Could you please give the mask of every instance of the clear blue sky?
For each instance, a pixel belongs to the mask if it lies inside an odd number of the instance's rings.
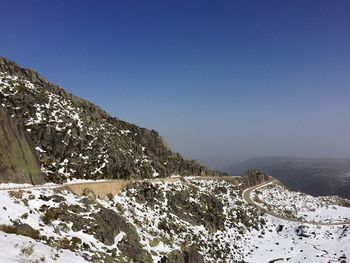
[[[289,1],[163,1],[0,1],[1,11],[0,36],[0,54],[22,65],[37,70],[49,80],[62,86],[70,92],[96,103],[114,116],[160,132],[174,149],[186,157],[198,159],[214,167],[225,167],[234,161],[262,155],[304,156],[309,157],[350,157],[350,2],[345,0]]]

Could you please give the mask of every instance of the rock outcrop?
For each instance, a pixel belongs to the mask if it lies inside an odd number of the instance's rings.
[[[242,182],[241,188],[244,189],[254,186],[267,181],[270,179],[269,175],[263,171],[254,169],[250,169],[243,174],[242,178]]]
[[[44,182],[44,178],[39,165],[38,157],[23,129],[23,127],[17,125],[1,105],[0,107],[0,183],[6,183],[11,182],[24,183],[39,184]]]
[[[143,128],[112,117],[100,108],[89,102],[67,93],[61,88],[47,81],[37,73],[29,69],[23,69],[13,62],[0,57],[0,100],[2,105],[11,115],[16,123],[24,126],[27,133],[38,152],[41,168],[47,181],[62,182],[69,178],[99,179],[104,178],[140,178],[163,177],[173,174],[188,175],[215,175],[220,173],[208,169],[197,162],[184,160],[180,154],[173,153],[163,139],[156,131]]]

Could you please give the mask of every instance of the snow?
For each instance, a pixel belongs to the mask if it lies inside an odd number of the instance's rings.
[[[30,184],[24,184],[8,183],[1,183],[0,186],[0,190],[6,190],[22,188],[22,189],[25,188],[30,188],[34,186]]]
[[[46,152],[46,151],[37,146],[37,147],[34,148],[40,153],[42,153]]]
[[[79,238],[84,242],[89,245],[92,251],[77,251],[77,256],[81,256],[75,261],[72,253],[63,257],[61,262],[84,262],[82,252],[84,252],[84,256],[107,249],[117,248],[116,245],[119,242],[123,235],[121,234],[117,236],[115,245],[107,247],[93,236],[82,231],[73,231],[72,229],[73,223],[56,220],[51,221],[49,224],[44,224],[43,219],[43,211],[47,208],[59,208],[61,203],[65,203],[65,205],[70,206],[70,205],[83,207],[85,203],[81,202],[82,198],[77,196],[71,192],[66,190],[62,190],[58,191],[53,189],[43,188],[31,188],[30,190],[4,191],[0,191],[1,208],[0,215],[0,225],[11,225],[15,222],[26,224],[39,231],[41,236],[51,237],[56,242],[64,238],[70,240],[74,237]],[[92,204],[84,209],[88,209],[89,213],[83,214],[80,216],[90,218],[89,215],[100,212]],[[45,197],[55,196],[60,199],[45,198]],[[27,238],[21,236],[17,239],[24,240]],[[14,259],[16,255],[14,254],[9,257]],[[41,243],[31,239],[33,243]],[[72,210],[68,213],[74,213]],[[74,260],[72,261],[63,261],[65,260]],[[44,252],[49,256],[49,253]],[[0,248],[0,254],[2,253]],[[38,255],[34,253],[36,257]],[[13,245],[12,243],[8,245]]]
[[[1,263],[35,262],[60,263],[65,263],[69,262],[80,263],[87,262],[83,258],[78,256],[74,253],[68,250],[64,249],[60,250],[56,249],[27,237],[23,236],[18,236],[14,234],[6,234],[0,231],[0,255]]]
[[[153,178],[160,176],[158,175],[160,174],[155,171],[153,171],[152,177],[155,177]]]
[[[89,179],[83,179],[71,178],[73,179],[68,179],[66,183],[66,185],[73,184],[88,183],[92,183],[105,182],[109,180],[105,179],[101,179],[97,180]]]
[[[129,130],[120,130],[120,133],[123,135],[127,135],[128,134],[132,132]]]
[[[245,252],[246,256],[245,260],[249,262],[269,262],[273,260],[280,259],[284,262],[311,262],[315,263],[334,262],[340,262],[343,257],[350,258],[350,231],[349,227],[339,226],[326,226],[304,225],[280,219],[267,215],[266,218],[267,224],[263,231],[258,231],[254,230],[244,236]],[[308,237],[297,236],[297,231],[300,227],[305,228],[307,233],[311,235]],[[283,225],[283,230],[277,233],[276,229],[279,225]]]
[[[350,207],[346,207],[339,205],[341,201],[341,198],[335,197],[315,197],[298,192],[290,191],[282,186],[269,184],[258,188],[252,193],[253,200],[259,205],[278,214],[305,222],[332,223],[350,222]]]

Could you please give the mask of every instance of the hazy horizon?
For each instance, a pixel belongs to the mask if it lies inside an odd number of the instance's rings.
[[[174,151],[181,153],[184,157],[198,160],[215,169],[223,169],[236,162],[259,156],[291,156],[315,158],[339,158],[350,157],[350,125],[348,120],[350,111],[350,2],[336,1],[231,1],[213,2],[209,1],[143,2],[106,2],[102,5],[84,1],[29,2],[12,1],[1,4],[5,10],[0,28],[0,55],[15,61],[22,66],[33,68],[50,81],[60,85],[73,94],[89,100],[98,105],[117,118],[148,128],[157,130],[166,140]]]

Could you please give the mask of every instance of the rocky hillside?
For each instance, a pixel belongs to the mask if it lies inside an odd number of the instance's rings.
[[[246,255],[244,244],[244,236],[252,230],[261,231],[266,223],[259,210],[244,203],[241,197],[241,191],[245,185],[264,181],[267,177],[260,173],[250,173],[242,177],[226,180],[215,179],[211,180],[187,177],[176,183],[160,183],[138,182],[128,186],[125,190],[114,196],[109,196],[104,199],[96,199],[92,197],[78,197],[67,189],[47,189],[41,188],[26,190],[0,191],[0,198],[2,202],[0,217],[0,241],[4,250],[0,248],[0,258],[6,262],[11,262],[15,257],[21,262],[163,262],[171,263],[200,262],[242,262]]]
[[[253,158],[237,164],[227,169],[227,172],[234,174],[239,174],[247,170],[252,168],[264,170],[272,176],[276,178],[292,190],[301,191],[315,196],[330,195],[337,195],[350,199],[350,159],[321,159],[272,157],[261,157],[259,158]]]
[[[22,183],[39,184],[45,182],[41,172],[38,157],[32,146],[28,142],[26,135],[22,126],[16,124],[13,119],[7,113],[1,105],[0,108],[0,183],[12,181],[13,182]]]
[[[41,188],[14,190],[0,190],[1,209],[0,216],[0,254],[1,262],[48,262],[52,263],[81,262],[107,263],[128,262],[185,263],[224,262],[235,263],[250,262],[254,263],[279,262],[309,262],[318,263],[331,262],[346,263],[349,258],[350,229],[349,225],[343,224],[327,226],[285,220],[260,211],[256,206],[246,203],[241,194],[246,187],[266,181],[268,177],[260,172],[252,171],[241,177],[221,178],[186,177],[175,183],[140,181],[130,185],[118,194],[96,199],[93,195],[79,197],[67,189],[57,188],[53,189]],[[341,212],[343,219],[350,217],[350,208],[344,207],[334,199],[324,200],[307,197],[291,192],[276,185],[268,185],[263,188],[256,189],[254,194],[258,195],[260,203],[283,215],[295,206],[295,211],[305,216],[309,219],[329,222],[333,213],[333,219],[340,220],[335,214]],[[324,211],[321,217],[314,217],[317,211]]]
[[[350,200],[341,198],[336,196],[330,196],[314,197],[304,193],[291,191],[284,187],[278,184],[272,184],[256,190],[252,194],[253,200],[262,207],[274,213],[290,219],[306,222],[325,223],[339,223],[350,222]]]
[[[209,170],[195,161],[186,161],[178,154],[172,153],[158,133],[115,119],[93,104],[65,92],[62,88],[50,83],[32,70],[24,69],[5,59],[0,59],[0,243],[0,262],[51,262],[92,262],[96,263],[135,262],[183,263],[226,262],[339,262],[343,263],[350,258],[350,210],[348,201],[337,197],[317,198],[288,190],[263,172],[252,169],[238,177],[220,177],[221,173]],[[130,180],[128,185],[115,194],[108,193],[102,197],[93,193],[91,184],[102,184],[96,179],[123,178],[158,178],[176,174],[183,176],[166,180]],[[67,185],[49,183],[38,186],[29,185],[24,183],[40,184],[45,181],[57,183],[77,179],[93,179],[89,187],[84,185],[83,196],[74,194]],[[17,182],[15,186],[5,182]]]
[[[148,130],[112,117],[94,104],[67,93],[61,88],[47,81],[37,73],[29,69],[23,69],[16,64],[4,58],[0,58],[0,99],[3,109],[12,117],[12,121],[25,128],[25,136],[29,139],[28,143],[33,146],[39,157],[41,168],[46,180],[59,183],[71,178],[91,179],[112,178],[140,178],[163,177],[174,174],[187,175],[213,175],[218,173],[209,170],[195,161],[184,160],[180,155],[172,152],[158,133],[153,130]]]

